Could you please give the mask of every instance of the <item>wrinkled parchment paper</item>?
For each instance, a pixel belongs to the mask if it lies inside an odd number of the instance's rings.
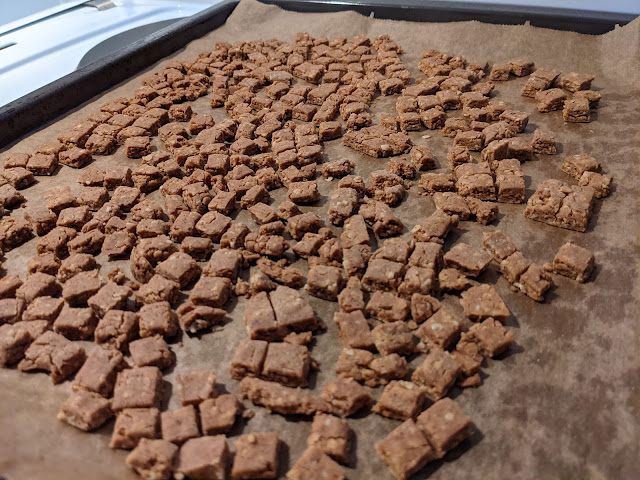
[[[528,198],[542,180],[552,177],[574,182],[559,169],[565,155],[587,153],[597,158],[615,181],[612,196],[598,203],[586,233],[571,232],[531,221],[522,216],[523,205],[500,205],[499,221],[487,227],[465,221],[447,238],[446,249],[459,240],[481,247],[482,232],[499,228],[512,238],[527,257],[540,264],[551,260],[559,247],[570,240],[593,251],[598,265],[591,281],[583,285],[556,276],[557,286],[541,305],[511,290],[493,267],[479,279],[496,286],[513,314],[507,323],[517,339],[512,351],[499,360],[489,360],[483,371],[483,385],[476,389],[453,389],[451,393],[476,424],[471,437],[442,460],[430,464],[415,478],[450,479],[634,479],[640,471],[640,419],[638,328],[640,317],[638,273],[640,254],[639,169],[640,19],[599,37],[523,26],[500,26],[470,22],[429,24],[378,20],[354,13],[298,14],[246,0],[239,5],[223,27],[190,44],[171,58],[192,59],[201,51],[213,49],[214,42],[274,38],[291,41],[296,32],[307,31],[314,36],[389,35],[407,50],[402,59],[415,77],[421,76],[417,66],[422,51],[432,48],[492,63],[522,57],[535,61],[537,67],[596,74],[594,86],[604,97],[590,124],[563,124],[560,112],[538,114],[534,100],[518,95],[526,77],[497,84],[497,98],[532,114],[523,138],[530,139],[536,126],[555,131],[559,149],[558,156],[538,158],[523,164]],[[0,369],[0,475],[8,480],[65,479],[137,479],[123,463],[127,452],[108,448],[112,422],[90,435],[56,420],[58,408],[71,392],[69,381],[54,387],[47,376]],[[229,303],[229,323],[221,330],[198,337],[183,336],[173,347],[178,365],[166,375],[168,393],[175,393],[175,373],[211,369],[217,374],[219,391],[238,392],[238,382],[230,379],[227,371],[237,342],[246,336],[242,318],[244,298]],[[372,446],[400,423],[371,413],[348,420],[357,433],[355,461],[346,474],[353,479],[392,478]],[[281,477],[303,452],[311,422],[271,414],[254,406],[255,417],[229,437],[252,431],[278,431],[284,440]],[[333,365],[342,347],[332,317],[337,305],[305,295],[329,329],[316,337],[311,353],[322,365],[310,382],[316,393],[334,378]],[[15,144],[8,150],[31,152],[113,98],[132,95],[145,71]],[[42,203],[42,191],[66,183],[78,192],[77,172],[64,166],[52,177],[38,177],[38,184],[24,191],[30,207]],[[325,142],[325,160],[345,156],[357,162],[356,173],[363,175],[385,166],[385,160],[368,158],[342,146],[340,140]],[[431,198],[417,195],[417,185],[397,210],[408,229],[435,209]],[[452,142],[436,131],[411,132],[414,144],[426,144],[433,150],[443,171],[447,170],[446,151]],[[26,261],[35,254],[36,239],[6,254],[4,269],[24,275]],[[111,157],[96,157],[93,168],[123,163],[135,167],[139,161],[126,159],[121,149]],[[336,183],[318,179],[323,198],[313,210],[326,217],[327,196]],[[394,108],[395,96],[374,101],[375,119]],[[109,262],[98,256],[104,274],[116,265],[126,268],[127,262]],[[211,113],[206,98],[194,102],[194,112]],[[457,297],[445,295],[444,304],[461,312]],[[245,210],[236,218],[256,228]],[[283,189],[272,193],[276,205],[285,198]],[[170,395],[169,408],[179,407],[177,395]],[[222,118],[222,108],[214,111],[215,120]],[[161,201],[159,191],[149,197]],[[148,71],[161,69],[162,61]],[[21,210],[11,214],[21,218]]]

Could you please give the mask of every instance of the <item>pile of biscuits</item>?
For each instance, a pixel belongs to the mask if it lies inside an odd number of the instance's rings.
[[[403,480],[458,446],[472,433],[472,421],[448,394],[452,388],[479,387],[484,358],[501,358],[514,342],[513,332],[504,326],[512,315],[496,289],[482,280],[487,269],[496,267],[512,288],[539,302],[554,285],[550,272],[585,282],[595,266],[591,252],[568,242],[548,265],[531,263],[501,230],[485,231],[481,248],[465,243],[446,244],[447,235],[463,221],[474,220],[484,225],[497,223],[499,203],[525,204],[524,215],[539,222],[585,232],[596,200],[608,196],[611,182],[598,161],[586,154],[568,156],[561,169],[577,182],[548,179],[527,199],[521,161],[557,153],[553,132],[537,129],[530,143],[517,136],[527,129],[529,114],[494,98],[498,86],[513,77],[529,76],[521,96],[536,98],[538,112],[562,111],[565,122],[587,122],[601,95],[590,89],[594,76],[538,68],[528,59],[490,65],[430,49],[417,65],[423,75],[415,79],[401,59],[403,49],[388,37],[316,38],[300,32],[291,43],[277,40],[220,43],[191,61],[169,61],[162,71],[146,76],[132,98],[115,99],[34,153],[8,153],[0,179],[0,246],[5,253],[33,241],[38,254],[28,261],[26,279],[7,271],[0,280],[0,365],[26,371],[46,371],[55,383],[70,380],[73,393],[60,408],[59,419],[88,432],[114,421],[110,447],[131,450],[126,463],[144,478],[274,478],[286,471],[287,479],[342,479],[353,458],[354,431],[343,417],[371,413],[398,420],[398,427],[374,446],[395,477]],[[214,370],[177,374],[176,387],[183,408],[162,411],[166,393],[163,372],[174,366],[179,335],[199,335],[224,328],[229,301],[235,296],[247,297],[242,314],[248,336],[237,345],[229,367],[234,393],[217,394]],[[279,461],[280,437],[274,432],[241,434],[231,447],[226,435],[253,416],[241,399],[278,414],[302,416],[312,421],[307,450],[289,466]],[[318,365],[311,355],[314,334],[327,329],[328,319],[318,317],[305,295],[337,303],[335,345],[343,346],[335,365]],[[54,184],[59,168],[78,168],[77,186],[59,185],[44,193],[44,206],[30,206],[20,191],[38,182]],[[415,194],[436,210],[415,225],[405,225],[393,210]],[[445,159],[437,159],[428,144],[414,145],[407,131],[436,130],[453,140]],[[336,378],[321,389],[308,388],[311,371],[334,368]],[[366,178],[358,174],[364,156],[390,158],[385,169],[372,170]],[[396,96],[396,110],[376,117],[370,107],[381,96]],[[340,142],[354,151],[350,158],[327,158],[325,143]],[[324,203],[317,182],[326,180],[336,186]],[[118,158],[118,167],[101,168],[102,158]],[[236,219],[241,209],[249,212],[251,226]],[[274,204],[274,193],[285,188],[287,200]],[[128,260],[128,268],[110,267],[109,262]],[[307,262],[302,269],[290,265],[300,259]],[[445,304],[457,301],[463,313]]]

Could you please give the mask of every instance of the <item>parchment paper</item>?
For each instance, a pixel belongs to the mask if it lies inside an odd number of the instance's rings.
[[[446,249],[459,240],[481,247],[481,233],[499,228],[512,237],[524,254],[537,263],[549,262],[562,244],[570,240],[595,252],[597,268],[592,280],[584,285],[556,276],[557,286],[542,305],[512,291],[493,267],[479,279],[496,286],[513,314],[506,325],[515,333],[516,345],[504,358],[487,362],[481,388],[450,392],[475,423],[473,436],[440,461],[432,463],[415,478],[450,479],[636,479],[640,473],[638,320],[640,293],[638,283],[640,225],[638,203],[639,170],[640,19],[599,37],[523,26],[497,26],[472,22],[427,24],[378,20],[353,13],[297,14],[250,0],[242,1],[223,27],[190,44],[172,58],[193,59],[200,51],[213,49],[214,42],[274,38],[290,41],[298,30],[316,36],[389,35],[407,50],[402,59],[416,77],[422,76],[416,67],[422,51],[431,47],[489,63],[523,57],[536,61],[536,66],[596,74],[594,86],[604,97],[590,124],[563,124],[560,112],[538,114],[533,100],[518,95],[525,78],[497,84],[497,98],[532,114],[524,138],[529,140],[536,126],[555,131],[560,154],[524,163],[528,197],[542,179],[557,178],[572,182],[559,168],[565,155],[588,153],[600,160],[606,173],[614,176],[613,195],[597,204],[587,232],[578,233],[533,222],[522,216],[523,205],[501,205],[498,223],[485,227],[466,221],[447,238]],[[0,369],[0,475],[9,480],[60,479],[137,479],[124,465],[125,452],[108,449],[112,422],[93,434],[83,433],[55,419],[58,408],[71,391],[69,382],[53,387],[47,376]],[[247,337],[241,317],[245,301],[241,298],[229,304],[229,322],[222,330],[199,337],[184,337],[173,346],[178,366],[164,377],[171,385],[177,373],[211,368],[217,376],[221,391],[238,392],[238,383],[228,377],[228,366],[238,340]],[[347,473],[351,479],[392,478],[372,446],[400,423],[371,413],[348,420],[357,433],[355,461]],[[257,416],[230,436],[252,431],[278,431],[286,444],[282,457],[281,477],[303,451],[311,422],[268,414],[264,409],[252,407]],[[11,147],[9,151],[34,151],[107,101],[122,96],[131,96],[140,83],[140,76],[122,84]],[[306,296],[329,329],[316,337],[311,354],[323,364],[312,380],[316,392],[334,378],[333,365],[341,347],[332,318],[336,304]],[[418,195],[416,185],[397,211],[408,229],[434,210],[432,199]],[[38,177],[39,184],[24,191],[30,206],[40,203],[43,190],[66,183],[78,191],[77,172],[64,166],[52,178]],[[345,156],[357,161],[356,173],[366,176],[372,170],[384,168],[386,161],[362,156],[334,141],[325,143],[325,160]],[[438,132],[423,131],[410,134],[415,144],[428,144],[446,172],[446,152],[451,143]],[[5,270],[24,274],[26,260],[35,254],[36,239],[6,254]],[[125,163],[134,167],[139,162],[126,159],[121,150],[111,157],[97,157],[93,167]],[[313,210],[325,216],[327,195],[336,185],[319,178],[322,200]],[[373,112],[392,111],[396,97],[376,99]],[[204,98],[192,107],[199,113],[211,112]],[[446,295],[443,303],[460,311],[457,297]],[[276,206],[284,197],[284,190],[272,192]],[[256,228],[244,211],[236,218]],[[114,266],[100,255],[104,273]],[[179,407],[178,395],[172,395],[168,407]],[[212,114],[219,120],[223,112],[219,109]],[[150,198],[161,199],[157,191]]]

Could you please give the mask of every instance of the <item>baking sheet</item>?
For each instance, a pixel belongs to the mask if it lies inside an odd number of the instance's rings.
[[[214,42],[274,38],[291,41],[297,31],[307,31],[314,36],[389,35],[407,50],[402,59],[415,77],[422,76],[416,67],[422,51],[431,47],[466,56],[469,60],[506,61],[518,57],[530,58],[540,67],[596,74],[594,86],[604,97],[590,124],[563,124],[560,113],[538,114],[533,100],[518,95],[525,78],[497,85],[497,98],[532,114],[524,139],[530,139],[536,126],[555,130],[560,154],[523,163],[528,197],[543,178],[571,180],[558,169],[565,155],[588,152],[601,162],[606,173],[615,176],[612,196],[598,202],[587,232],[581,234],[533,222],[522,216],[523,205],[501,205],[498,223],[485,227],[466,221],[447,239],[446,248],[461,240],[481,247],[482,232],[499,228],[512,238],[527,257],[538,263],[550,261],[560,245],[570,240],[595,252],[598,267],[591,281],[583,286],[561,277],[543,305],[513,292],[493,268],[479,279],[495,285],[513,314],[507,323],[515,334],[516,346],[502,359],[488,362],[482,387],[451,393],[476,424],[471,439],[419,473],[415,478],[466,479],[505,477],[533,479],[635,479],[640,466],[638,319],[640,310],[638,263],[640,233],[638,182],[639,67],[640,19],[599,37],[520,26],[495,26],[475,22],[424,24],[378,20],[353,13],[303,14],[288,12],[250,0],[241,2],[224,26],[171,57],[192,60],[200,51],[212,49]],[[108,449],[111,423],[93,434],[85,434],[57,420],[56,413],[71,391],[69,382],[54,387],[47,376],[0,369],[0,475],[8,480],[85,478],[108,479],[135,479],[123,462],[127,452]],[[177,373],[211,368],[217,374],[220,391],[238,392],[238,383],[228,377],[228,368],[236,343],[246,335],[241,315],[246,301],[239,299],[229,304],[229,323],[221,330],[198,338],[185,336],[173,345],[178,365],[164,377],[171,386]],[[355,463],[347,472],[349,478],[392,478],[372,446],[400,423],[371,414],[348,420],[357,433]],[[254,431],[278,431],[284,440],[282,476],[303,451],[311,422],[274,415],[254,406],[256,416],[232,434]],[[329,328],[314,341],[311,354],[323,364],[311,383],[318,391],[334,378],[333,367],[341,346],[332,318],[336,305],[304,294]],[[131,95],[145,73],[115,88],[13,146],[9,151],[31,152],[113,98]],[[356,173],[363,175],[385,166],[386,160],[361,156],[337,141],[325,142],[325,160],[345,156],[356,161]],[[52,178],[38,177],[39,184],[23,191],[31,207],[41,202],[42,192],[56,185],[69,184],[78,192],[77,172],[64,166]],[[417,195],[416,185],[397,210],[408,229],[434,210],[432,199]],[[446,172],[446,152],[452,141],[436,131],[411,132],[414,144],[428,144]],[[24,274],[26,261],[35,254],[36,240],[6,254],[4,265],[7,272]],[[125,158],[122,149],[111,157],[97,157],[92,168],[125,163],[134,167],[140,162]],[[326,199],[335,182],[317,180],[323,196],[317,207],[305,208],[326,217]],[[380,98],[373,103],[374,116],[394,108],[395,97]],[[210,112],[206,98],[193,103],[195,113]],[[109,262],[98,256],[104,272],[127,262]],[[456,296],[445,296],[444,304],[461,311]],[[236,217],[254,229],[255,225],[243,211]],[[284,189],[272,193],[276,206],[285,196]],[[170,395],[169,409],[180,406],[176,395]],[[222,118],[222,110],[213,110],[214,118]],[[160,200],[159,191],[149,196]]]

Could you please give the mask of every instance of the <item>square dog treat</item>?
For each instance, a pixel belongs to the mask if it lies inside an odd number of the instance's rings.
[[[118,351],[105,349],[99,346],[92,349],[83,365],[77,373],[72,384],[73,391],[87,391],[96,393],[108,398],[113,391],[117,376],[119,372],[128,367],[123,355]]]
[[[373,411],[383,416],[400,420],[406,420],[410,418],[415,418],[422,410],[425,399],[424,394],[421,388],[411,382],[405,381],[391,381],[384,389],[377,403],[373,406]]]
[[[179,316],[179,324],[183,330],[193,334],[200,330],[207,329],[215,325],[223,323],[226,314],[226,310],[205,306],[197,306],[190,303],[184,303],[178,308],[177,312]]]
[[[128,449],[132,449],[136,447],[141,439],[156,439],[158,436],[160,411],[156,408],[132,408],[130,409],[125,409],[118,413],[115,423],[112,436],[109,444],[111,448]]]
[[[152,150],[149,137],[145,136],[129,137],[124,141],[125,155],[129,158],[141,158],[146,155],[150,154]]]
[[[231,477],[235,480],[255,478],[273,479],[277,478],[278,470],[278,453],[280,446],[280,440],[278,434],[274,432],[268,433],[250,433],[239,436],[235,444],[236,451],[231,472]]]
[[[132,186],[131,172],[131,168],[127,167],[117,167],[106,170],[104,174],[104,187],[110,190],[114,190],[120,186]]]
[[[179,284],[160,275],[156,274],[150,279],[148,283],[141,285],[139,289],[135,294],[137,299],[143,303],[147,304],[166,301],[172,304],[174,304],[178,298],[180,285]]]
[[[128,286],[120,286],[113,282],[107,282],[97,293],[88,299],[87,303],[101,318],[110,310],[122,310],[126,306],[126,302],[132,291]]]
[[[170,480],[174,469],[175,460],[177,457],[179,447],[170,442],[163,440],[141,438],[135,448],[126,458],[127,465],[139,475],[145,478],[157,480]]]
[[[589,102],[590,108],[593,109],[598,108],[599,103],[601,99],[601,94],[592,90],[581,90],[574,93],[573,98],[586,98]]]
[[[461,291],[467,288],[470,284],[469,280],[458,270],[454,268],[447,268],[440,271],[438,275],[438,283],[440,290],[444,292],[449,291]]]
[[[99,321],[94,333],[95,340],[97,344],[116,349],[121,350],[127,347],[129,342],[137,336],[138,332],[138,316],[133,312],[128,312],[120,310],[109,310],[104,314],[103,318]]]
[[[177,374],[176,381],[179,395],[182,406],[191,405],[196,405],[207,399],[216,398],[215,385],[215,374],[212,372],[191,372],[193,373]]]
[[[362,311],[364,308],[364,297],[361,288],[361,283],[358,277],[353,276],[348,279],[346,287],[341,292],[338,297],[339,310],[346,313],[356,311]]]
[[[474,162],[470,154],[469,148],[467,146],[453,143],[455,144],[452,147],[449,151],[447,157],[451,168],[454,169],[459,166],[465,164]],[[461,133],[467,133],[466,131]]]
[[[387,465],[394,476],[399,480],[406,480],[419,470],[429,462],[435,459],[436,455],[428,440],[413,420],[409,419],[396,428],[385,438],[377,442],[374,446],[377,453]]]
[[[387,240],[377,249],[371,259],[383,259],[404,264],[406,263],[414,247],[412,241],[408,241],[403,239],[396,238]]]
[[[86,206],[81,206],[77,207],[71,207],[60,210],[56,225],[62,227],[72,228],[78,230],[79,230],[91,219],[92,215],[88,207]]]
[[[430,173],[422,175],[419,181],[419,186],[429,193],[440,192],[453,191],[455,185],[453,176],[449,174],[437,174]]]
[[[107,420],[113,416],[109,400],[98,394],[91,392],[83,391],[79,391],[73,393],[63,404],[57,416],[57,418],[79,429],[86,431],[94,430],[103,425]]]
[[[412,381],[418,385],[425,387],[425,391],[434,399],[439,399],[445,396],[451,386],[453,386],[461,371],[461,365],[447,352],[439,349],[435,349],[427,355],[422,363],[414,372],[411,377]]]
[[[228,449],[225,435],[218,435],[216,436],[207,436],[200,438],[189,439],[180,449],[175,467],[176,475],[183,475],[188,478],[225,479],[227,472],[231,456]]]
[[[42,272],[38,272],[29,276],[26,280],[16,291],[16,297],[24,301],[28,304],[34,301],[37,297],[46,296],[57,296],[60,292],[60,287],[54,276]]]
[[[224,306],[231,294],[232,290],[232,283],[227,277],[216,277],[202,276],[191,291],[190,300],[197,305],[204,305],[216,308],[220,308]]]
[[[515,285],[520,291],[536,301],[541,302],[544,300],[544,295],[553,285],[550,279],[541,266],[535,264],[531,264],[524,273],[521,274],[518,281]]]
[[[511,71],[511,65],[508,63],[495,63],[492,67],[489,76],[489,80],[494,81],[506,81],[509,79],[509,75]]]
[[[4,167],[5,169],[21,167],[22,168],[26,168],[27,163],[31,155],[26,153],[10,153],[5,156],[4,163]]]
[[[213,251],[214,248],[212,240],[208,238],[203,238],[191,236],[186,236],[181,243],[181,251],[188,254],[197,261],[203,261],[207,260]]]
[[[495,168],[495,184],[497,191],[497,198],[498,202],[507,203],[524,203],[525,199],[525,179],[518,159],[510,158],[499,162]]]
[[[579,187],[588,187],[594,190],[596,198],[603,198],[609,195],[610,191],[610,187],[613,179],[609,176],[594,172],[587,171],[583,173],[578,182]]]
[[[37,153],[29,158],[26,168],[30,171],[35,175],[52,175],[58,166],[58,160],[56,156],[51,154]]]
[[[295,203],[312,203],[318,200],[320,196],[316,181],[312,181],[292,182],[288,188],[288,199]]]
[[[473,320],[478,321],[491,317],[503,322],[510,316],[510,312],[493,286],[486,284],[482,284],[470,288],[462,293],[460,302],[466,315]]]
[[[179,284],[181,288],[185,288],[194,282],[200,275],[202,270],[192,257],[185,253],[181,252],[175,252],[165,260],[157,265],[156,269],[156,273],[166,278]]]
[[[402,277],[402,273],[404,269],[404,265],[400,263],[379,258],[370,261],[366,271],[362,279],[362,289],[369,291],[379,290],[388,291],[392,291],[396,290],[400,283]]]
[[[330,383],[322,390],[322,399],[329,404],[332,413],[341,416],[350,416],[362,409],[368,406],[373,402],[373,398],[366,389],[362,386],[353,378],[341,375],[337,379]],[[348,354],[356,352],[356,350],[342,350]],[[373,355],[369,352],[365,352],[373,358]],[[339,368],[336,363],[336,370]]]
[[[200,436],[200,432],[198,424],[197,411],[193,405],[189,405],[176,410],[170,410],[162,412],[160,416],[162,437],[165,440],[179,445],[191,438],[195,438]]]
[[[273,308],[266,292],[260,292],[249,299],[243,315],[245,324],[251,339],[279,340],[285,337],[287,333],[283,326],[278,326]]]
[[[533,220],[559,227],[584,232],[591,216],[594,194],[594,189],[587,187],[570,186],[558,180],[550,179],[544,181],[538,185],[536,191],[528,200],[524,215]]]
[[[562,110],[567,97],[566,93],[561,88],[551,88],[553,89],[544,90],[536,93],[535,97],[538,103],[537,106],[538,111],[542,113],[549,113],[547,112]]]
[[[470,435],[471,420],[458,405],[455,401],[448,398],[445,398],[436,402],[419,416],[416,422],[417,426],[424,434],[435,451],[436,458],[441,458],[450,450],[456,447],[459,443]]]
[[[340,137],[342,134],[342,128],[339,122],[333,121],[329,121],[325,122],[320,122],[319,127],[318,133],[320,141],[325,141],[334,139]]]
[[[331,301],[336,301],[338,294],[345,285],[345,279],[341,269],[335,267],[320,265],[310,267],[305,289],[309,294]]]
[[[461,220],[468,220],[472,214],[468,203],[465,198],[457,193],[451,192],[435,192],[433,198],[436,208],[451,216],[456,216]]]
[[[141,219],[136,228],[136,234],[141,238],[149,238],[168,234],[169,232],[170,224],[161,220],[155,219]]]
[[[443,257],[446,264],[451,267],[457,268],[465,274],[471,276],[476,277],[482,273],[490,263],[492,259],[490,255],[470,245],[464,243],[460,243],[453,246]]]
[[[100,278],[98,270],[90,270],[92,271],[80,272],[66,282],[63,286],[62,293],[64,300],[72,307],[86,306],[89,299],[98,293],[102,285],[102,279]]]
[[[57,215],[49,209],[42,207],[33,208],[27,209],[24,214],[24,219],[30,223],[36,235],[43,236],[54,228],[55,228],[57,220]]]
[[[302,345],[297,345],[285,343],[269,343],[268,346],[262,370],[262,375],[266,380],[275,381],[288,386],[307,386],[307,377],[310,370],[311,360],[307,347]]]
[[[436,168],[436,163],[435,158],[432,153],[430,149],[425,145],[416,145],[411,149],[410,154],[410,159],[419,170],[428,170]]]
[[[581,283],[587,281],[594,269],[595,265],[594,255],[589,250],[567,241],[559,250],[555,256],[552,263],[544,265],[545,270],[571,278]]]
[[[375,345],[369,326],[361,310],[355,310],[348,313],[343,311],[334,313],[334,321],[338,326],[340,330],[340,336],[345,347],[349,348],[364,349],[373,349]],[[363,306],[363,300],[360,305]],[[343,293],[347,291],[343,289]]]
[[[409,305],[406,300],[390,292],[374,291],[371,296],[366,308],[366,313],[370,316],[385,322],[400,322],[405,320],[409,313]]]
[[[575,92],[583,90],[587,90],[591,88],[591,84],[595,77],[595,76],[587,74],[583,74],[572,72],[562,77],[558,82],[558,85],[562,88],[566,90],[571,92]]]
[[[202,216],[198,212],[184,211],[178,215],[170,229],[169,235],[174,242],[181,242],[186,236],[193,235],[197,235],[196,225]]]
[[[65,305],[57,317],[53,326],[55,331],[61,334],[71,340],[87,340],[93,335],[98,324],[99,320],[91,308],[72,308]]]
[[[278,325],[285,328],[298,332],[315,330],[318,325],[318,321],[310,304],[304,300],[298,291],[292,288],[284,286],[278,286],[275,291],[271,292],[269,296]]]
[[[208,276],[225,277],[234,282],[238,276],[242,263],[242,254],[232,248],[221,248],[212,255],[208,265],[203,269],[203,274]]]
[[[313,420],[311,428],[311,433],[307,438],[307,446],[315,448],[323,452],[341,464],[348,464],[351,450],[354,433],[347,422],[332,415],[321,413],[317,413]]]
[[[425,128],[433,130],[443,128],[447,119],[446,113],[440,108],[432,108],[422,111],[420,114],[421,121]]]
[[[19,363],[18,368],[24,372],[43,370],[49,373],[54,384],[60,383],[76,372],[82,365],[86,358],[85,350],[78,345],[70,341],[61,335],[51,331],[47,331],[37,338],[27,349],[23,360]]]
[[[601,172],[601,165],[596,159],[589,155],[583,154],[579,154],[577,155],[567,156],[564,161],[561,167],[562,171],[574,177],[575,179],[579,180],[585,172],[589,171],[592,172]]]
[[[457,166],[454,171],[457,178],[456,187],[458,194],[465,197],[469,196],[483,200],[495,200],[495,190],[494,181],[490,169],[479,164],[471,163],[468,163]]]
[[[483,232],[483,248],[493,256],[493,257],[498,263],[504,260],[518,250],[514,242],[500,230],[497,230],[493,232]]]
[[[474,324],[464,336],[465,341],[477,343],[481,353],[488,357],[494,357],[509,349],[513,341],[513,334],[505,329],[500,321],[489,317],[480,324]]]
[[[34,339],[30,333],[26,328],[20,328],[20,324],[25,322],[19,322],[16,324],[4,324],[0,326],[0,366],[5,367],[16,363],[21,360],[26,350]],[[48,327],[47,322],[44,320],[44,328]],[[0,305],[7,301],[3,300]],[[10,299],[13,304],[14,299]],[[31,324],[35,322],[28,322]]]
[[[59,163],[75,168],[81,168],[92,161],[93,159],[90,152],[82,148],[75,147],[71,147],[70,149],[64,151],[59,154]],[[95,147],[95,145],[91,145],[89,146]]]
[[[522,59],[517,59],[509,62],[510,71],[515,75],[520,77],[525,76],[532,74],[535,69],[535,65],[533,61]]]
[[[516,251],[500,262],[500,271],[505,278],[509,283],[514,284],[518,281],[520,276],[528,269],[531,264],[520,251]]]
[[[157,335],[169,338],[175,336],[178,330],[178,320],[176,312],[172,309],[169,302],[155,302],[157,303],[147,304],[142,307],[138,313],[139,321],[139,329],[141,337],[148,337]]]
[[[109,195],[107,189],[101,186],[95,187],[88,186],[83,188],[77,198],[77,202],[81,205],[87,206],[90,210],[95,211],[99,210],[109,199]]]
[[[112,401],[112,410],[119,411],[130,408],[158,408],[163,394],[162,375],[160,371],[157,367],[150,366],[148,367],[137,367],[124,370],[118,373]]]
[[[18,275],[4,275],[0,280],[0,299],[11,298],[15,298],[17,290],[22,285],[22,281]]]
[[[259,376],[262,372],[267,350],[269,344],[262,340],[253,340],[245,339],[240,341],[230,365],[230,374],[233,378],[238,380],[248,376]]]
[[[355,213],[359,204],[359,196],[356,190],[349,188],[338,188],[331,192],[328,210],[329,216],[329,220],[335,225],[342,225],[344,221]]]
[[[135,366],[141,367],[146,366],[156,366],[162,370],[171,366],[174,361],[172,353],[164,339],[156,337],[147,337],[133,341],[129,345],[130,355]]]
[[[244,408],[243,404],[239,401],[237,396],[232,394],[224,394],[214,398],[207,398],[198,405],[202,430],[203,434],[208,435],[214,435],[226,433],[232,430],[238,416],[240,416]]]
[[[317,478],[321,475],[324,479],[343,479],[345,472],[338,464],[327,455],[319,449],[312,447],[307,449],[287,473],[287,478],[291,480],[300,480],[313,478]]]
[[[54,276],[57,275],[60,265],[59,259],[52,253],[46,253],[32,258],[27,263],[27,275],[29,276],[35,273],[39,272]]]
[[[457,342],[461,333],[464,319],[446,307],[441,307],[436,311],[417,329],[416,334],[421,342],[417,347],[418,350],[426,350],[435,348],[445,350]]]
[[[565,122],[578,123],[590,123],[590,108],[589,101],[585,98],[575,97],[565,101],[563,111],[563,118]]]
[[[111,202],[125,212],[131,210],[134,206],[140,197],[141,193],[139,189],[134,187],[121,186],[116,187],[111,199]]]
[[[482,160],[491,164],[493,162],[502,160],[508,158],[509,148],[509,141],[506,137],[498,140],[493,140],[485,146],[482,152]],[[486,127],[485,130],[490,127]]]
[[[396,322],[384,323],[375,327],[372,331],[372,334],[376,348],[382,355],[388,355],[392,353],[397,353],[401,355],[409,355],[414,352],[417,342],[415,337],[406,323],[399,321]]]
[[[529,117],[529,113],[513,110],[505,110],[499,117],[500,121],[506,122],[510,129],[517,133],[523,133],[528,123]]]
[[[484,134],[480,131],[460,131],[455,135],[454,142],[454,146],[461,146],[466,148],[471,151],[481,151],[483,148],[484,138]]]
[[[14,188],[19,189],[25,188],[34,183],[35,179],[33,173],[25,168],[19,167],[15,167],[13,168],[5,168],[2,172],[2,177],[11,184]]]
[[[196,229],[201,236],[208,237],[214,242],[219,242],[223,234],[228,230],[232,223],[232,219],[216,211],[211,211],[204,214],[196,225]]]
[[[429,295],[425,295],[414,293],[411,297],[411,307],[410,305],[412,320],[418,323],[422,323],[432,316],[440,307],[439,301],[435,298]]]

